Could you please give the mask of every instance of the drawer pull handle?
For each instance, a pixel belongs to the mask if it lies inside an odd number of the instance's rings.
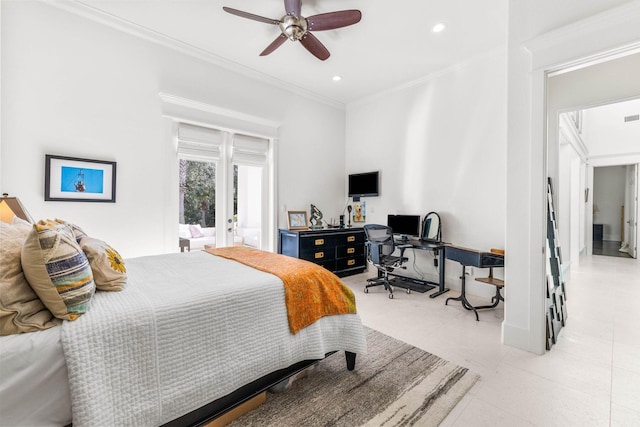
[[[347,251],[348,254],[354,254],[355,252],[355,248],[348,248]]]
[[[324,239],[316,239],[314,242],[315,246],[322,245],[325,243]]]
[[[353,259],[349,260],[348,260],[347,264],[350,266],[351,266],[355,265],[356,261]]]
[[[357,239],[356,238],[355,236],[347,236],[347,242],[353,242]]]
[[[314,254],[315,258],[315,259],[319,259],[324,258],[324,252],[317,252]]]

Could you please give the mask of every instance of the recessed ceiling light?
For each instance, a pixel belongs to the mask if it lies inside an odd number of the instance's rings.
[[[336,82],[340,81],[341,79],[342,81],[342,77],[338,75],[334,75],[336,76],[333,76],[332,80]]]
[[[441,32],[445,29],[445,25],[443,23],[439,23],[433,26],[435,27],[432,28],[432,32],[437,33]]]

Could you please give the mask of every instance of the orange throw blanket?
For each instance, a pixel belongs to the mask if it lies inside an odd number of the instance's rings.
[[[324,316],[340,314],[356,313],[355,297],[352,291],[334,274],[322,267],[311,262],[282,255],[239,246],[208,249],[209,253],[239,262],[262,271],[273,274],[280,278],[284,284],[286,305],[290,329],[293,334]]]

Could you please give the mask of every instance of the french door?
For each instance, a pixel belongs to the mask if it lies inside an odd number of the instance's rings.
[[[186,224],[199,224],[211,231],[211,227],[215,227],[215,247],[240,245],[258,248],[268,248],[269,235],[275,233],[269,219],[273,197],[273,185],[270,177],[272,140],[209,128],[180,123],[177,131],[179,164],[180,212],[180,221]]]

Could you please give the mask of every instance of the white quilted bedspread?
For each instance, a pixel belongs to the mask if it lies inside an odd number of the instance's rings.
[[[295,335],[289,332],[282,283],[277,277],[204,252],[193,252],[128,259],[126,264],[129,281],[123,292],[97,292],[88,313],[73,322],[63,322],[62,341],[69,373],[74,427],[91,426],[154,426],[168,422],[231,392],[243,385],[268,373],[306,359],[321,358],[328,352],[340,349],[363,354],[367,349],[359,316],[355,314],[325,317]]]

